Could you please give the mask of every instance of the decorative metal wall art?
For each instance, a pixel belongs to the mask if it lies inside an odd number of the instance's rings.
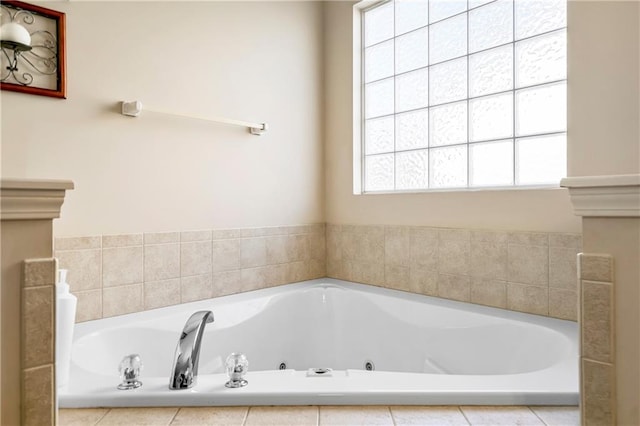
[[[65,14],[60,12],[18,1],[7,0],[0,3],[0,42],[1,46],[0,61],[0,89],[59,98],[66,98],[65,51]]]

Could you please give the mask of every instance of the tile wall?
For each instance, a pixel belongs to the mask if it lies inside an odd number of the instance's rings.
[[[55,424],[55,376],[54,372],[55,354],[55,285],[57,265],[56,259],[26,259],[23,265],[22,312],[22,349],[22,382],[21,409],[22,424],[44,426]]]
[[[553,233],[508,232],[400,226],[364,226],[327,224],[326,232],[327,250],[327,276],[335,278],[371,284],[428,295],[570,320],[577,320],[577,286],[576,255],[581,251],[582,239],[580,234]]]
[[[72,292],[78,297],[77,322],[134,312],[325,276],[462,301],[577,321],[577,278],[576,255],[582,250],[581,234],[555,233],[509,232],[421,227],[318,224],[301,226],[116,235],[55,239],[55,254],[62,268],[67,268]]]
[[[581,390],[582,424],[588,426],[611,425],[616,424],[615,405],[615,353],[614,293],[613,260],[610,255],[591,254],[579,254],[581,289],[580,301],[581,309]]]
[[[68,280],[72,293],[78,297],[76,321],[79,322],[135,312],[310,279],[325,277],[325,224],[279,227],[113,235],[55,239],[55,255],[58,259],[60,268],[69,269]]]

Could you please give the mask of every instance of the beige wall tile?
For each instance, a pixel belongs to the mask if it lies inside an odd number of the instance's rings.
[[[301,233],[304,229],[301,227],[279,227],[269,227],[247,228],[241,228],[241,237],[245,238],[260,237],[270,236],[277,235],[282,235],[288,233]],[[291,230],[287,229],[291,228]]]
[[[544,246],[549,246],[549,234],[544,233],[524,232],[509,232],[508,239],[509,244],[525,245]]]
[[[98,289],[102,287],[102,249],[93,249],[91,250],[65,251],[55,252],[58,259],[60,269],[68,269],[67,281],[72,291],[76,291],[94,289]]]
[[[342,242],[343,246],[343,260],[353,260],[357,262],[368,263],[384,263],[385,248],[385,232],[383,226],[361,226],[345,225],[343,228],[343,238]]]
[[[76,322],[81,322],[98,319],[102,318],[102,290],[93,290],[76,292],[72,293],[77,297]]]
[[[206,274],[212,272],[212,245],[211,241],[198,241],[196,242],[187,242],[181,244],[180,261],[180,270],[181,276],[188,276]]]
[[[341,241],[340,245],[342,249],[342,254],[341,259],[347,261],[353,261],[358,259],[359,255],[359,249],[362,244],[360,241],[362,238],[360,234],[356,232],[344,232],[344,230],[341,234]]]
[[[309,241],[308,234],[298,234],[296,235],[289,235],[287,238],[286,246],[288,262],[293,262],[305,260],[309,260],[310,256]]]
[[[469,273],[470,255],[470,241],[463,239],[441,239],[438,248],[438,271],[444,273],[462,275],[466,275]]]
[[[548,247],[510,244],[508,244],[508,262],[507,277],[508,281],[525,284],[548,285]]]
[[[130,426],[134,425],[139,426],[160,426],[169,425],[172,420],[178,411],[178,408],[166,407],[151,407],[147,408],[139,407],[134,408],[112,408],[102,419],[98,424],[100,426]]]
[[[507,285],[507,309],[541,315],[548,315],[549,308],[548,307],[549,301],[548,288],[536,286],[513,283],[508,282]]]
[[[288,244],[289,240],[289,236],[285,235],[280,235],[278,236],[272,236],[266,237],[265,246],[266,244],[266,263],[270,265],[287,263],[289,261]]]
[[[279,406],[275,407],[259,406],[254,406],[249,409],[244,426],[316,426],[318,423],[318,407],[308,406]]]
[[[481,278],[471,277],[471,297],[470,301],[473,303],[500,308],[507,308],[507,283],[504,281],[487,278]]]
[[[213,273],[212,276],[212,297],[217,297],[225,295],[234,294],[242,291],[241,286],[242,281],[241,276],[241,270],[236,270],[234,271],[229,271]]]
[[[501,231],[477,230],[471,230],[471,242],[484,243],[503,244],[507,244],[509,240],[509,233]]]
[[[471,231],[466,229],[441,228],[438,231],[438,237],[440,241],[453,240],[470,241],[471,235]]]
[[[51,363],[55,361],[54,339],[55,329],[55,313],[54,309],[55,287],[51,286],[32,288],[25,288],[22,292],[22,328],[23,332],[22,351],[22,368],[29,368]]]
[[[438,290],[437,288],[438,276],[437,272],[427,267],[417,266],[411,266],[410,271],[410,278],[409,291],[431,296],[437,296]]]
[[[53,363],[47,365],[30,369],[24,369],[22,375],[23,379],[22,398],[22,424],[25,426],[46,426],[55,424],[55,408],[54,373]]]
[[[390,411],[388,407],[380,406],[321,406],[320,411],[319,424],[325,426],[363,425],[372,426],[393,426],[393,419]]]
[[[213,293],[212,284],[212,274],[205,274],[181,278],[181,294],[180,299],[182,303],[211,298]]]
[[[385,287],[401,290],[410,291],[410,268],[406,266],[397,266],[385,265]]]
[[[262,237],[256,238],[244,238],[240,240],[240,263],[242,268],[249,268],[267,265],[266,238]]]
[[[163,244],[159,245],[144,245],[144,281],[156,281],[180,277],[180,244]]]
[[[181,242],[208,241],[212,239],[212,230],[195,230],[193,231],[189,231],[181,232],[180,239]]]
[[[309,252],[309,259],[326,259],[326,238],[324,233],[313,233],[307,235],[308,240]]]
[[[102,247],[102,240],[101,236],[88,236],[86,237],[63,237],[54,239],[54,248],[56,251],[69,250],[75,250],[96,249]]]
[[[308,278],[309,272],[309,263],[302,261],[292,262],[287,264],[287,272],[286,279],[288,283],[303,281]]]
[[[428,228],[411,228],[410,235],[410,250],[411,266],[415,265],[436,271],[438,266],[438,234],[436,230]]]
[[[247,268],[240,270],[240,286],[233,292],[244,292],[264,288],[266,285],[267,271],[269,270],[265,267],[257,267],[255,268]]]
[[[530,409],[548,426],[580,426],[580,409],[576,406],[531,406]]]
[[[339,225],[327,224],[326,233],[326,256],[328,260],[338,260],[342,259],[342,227]]]
[[[102,247],[105,248],[126,247],[131,246],[139,246],[144,244],[144,238],[142,232],[137,234],[130,234],[112,235],[108,235],[102,236]]]
[[[394,426],[468,426],[469,424],[460,410],[458,406],[391,406],[390,409],[394,422]]]
[[[411,262],[411,255],[410,251],[411,243],[410,237],[411,233],[409,227],[397,226],[385,226],[385,264],[388,266],[401,266],[408,267]]]
[[[157,233],[144,233],[144,245],[151,244],[157,244],[180,243],[180,232],[159,232]]]
[[[284,230],[284,233],[291,234],[305,234],[320,233],[320,232],[324,233],[324,224],[309,224],[305,225],[299,225],[279,227]]]
[[[549,286],[552,287],[561,288],[569,290],[577,290],[577,284],[578,280],[577,271],[577,249],[571,248],[567,248],[549,247]]]
[[[109,410],[108,408],[85,408],[83,409],[59,409],[58,414],[58,426],[94,426],[106,415]]]
[[[582,420],[584,426],[591,426],[614,425],[615,423],[614,403],[615,377],[615,368],[611,365],[582,359],[582,376],[583,376],[581,393],[582,403]]]
[[[265,282],[265,286],[269,287],[289,283],[288,279],[290,268],[288,264],[278,264],[276,265],[271,265],[267,266],[264,272]]]
[[[187,426],[242,426],[247,415],[248,411],[248,407],[181,407],[171,423],[172,426]]]
[[[343,279],[343,274],[342,261],[328,258],[327,261],[327,276],[331,278],[339,279]]]
[[[107,288],[103,289],[103,293],[102,297],[103,301],[103,317],[108,317],[141,311],[144,309],[143,296],[143,284],[130,285]]]
[[[181,303],[181,279],[177,279],[149,282],[144,282],[144,308],[145,310],[174,305]]]
[[[613,282],[613,258],[609,255],[605,255],[581,253],[579,256],[580,272],[580,276],[583,280],[607,282]]]
[[[226,240],[214,240],[212,243],[212,272],[218,272],[240,269],[240,239],[228,239]]]
[[[353,262],[344,261],[343,264],[343,273],[344,279],[351,281],[379,286],[383,286],[385,281],[385,272],[384,265],[377,263],[373,264],[369,263]]]
[[[222,239],[233,239],[240,238],[242,234],[241,230],[239,229],[219,229],[215,230],[212,230],[212,238],[213,240]]]
[[[573,233],[550,233],[549,236],[549,247],[558,247],[575,249],[579,252],[582,248],[582,235]]]
[[[33,287],[40,286],[55,285],[57,280],[56,279],[57,267],[58,262],[57,259],[51,258],[44,259],[28,259],[24,261],[24,287]]]
[[[470,263],[469,274],[474,277],[485,278],[491,278],[501,280],[506,280],[507,276],[507,244],[490,242],[473,242],[472,240],[470,250]]]
[[[532,426],[537,425],[544,426],[544,424],[528,407],[520,406],[461,406],[460,408],[466,417],[472,425],[489,425],[494,426],[503,425],[507,426],[522,425]]]
[[[561,319],[576,321],[578,320],[578,291],[551,288],[549,290],[549,316]]]
[[[581,342],[582,350],[582,356],[596,361],[607,362],[613,362],[612,358],[613,338],[614,334],[613,327],[613,285],[598,282],[582,281],[582,291],[581,328],[582,338]]]
[[[108,287],[143,282],[143,264],[144,266],[143,246],[128,247],[108,248],[103,249],[102,261],[103,287]]]
[[[310,259],[309,262],[309,279],[317,279],[326,277],[327,275],[326,261],[323,259]]]
[[[470,278],[467,276],[443,274],[438,274],[438,296],[449,299],[467,302],[470,300]]]

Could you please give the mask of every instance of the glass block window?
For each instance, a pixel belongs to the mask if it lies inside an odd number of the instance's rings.
[[[389,191],[414,191],[438,189],[557,185],[566,172],[566,0],[388,0],[374,5],[361,11],[362,37],[361,49],[362,61],[362,180],[364,192]]]

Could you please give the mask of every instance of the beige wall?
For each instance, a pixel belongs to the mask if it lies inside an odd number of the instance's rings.
[[[567,192],[563,189],[429,193],[400,195],[352,195],[352,8],[353,2],[330,2],[325,5],[326,153],[326,218],[328,223],[421,225],[475,228],[575,232],[580,231],[580,219],[574,216]],[[638,171],[640,156],[638,149],[638,3],[634,2],[594,2],[572,1],[568,11],[569,39],[569,122],[568,165],[569,175],[587,175],[631,173]]]
[[[2,175],[6,177],[61,178],[73,180],[77,186],[65,202],[61,218],[55,222],[55,235],[64,236],[259,226],[321,222],[323,218],[322,119],[322,5],[316,2],[129,2],[47,3],[47,7],[67,12],[68,94],[66,101],[6,92],[2,92]],[[161,110],[269,123],[270,131],[261,137],[251,135],[241,128],[147,113],[135,119],[119,115],[119,101],[136,99]]]
[[[639,31],[640,3],[636,1],[570,1],[568,11],[568,61],[569,73],[568,96],[568,124],[570,137],[568,149],[569,176],[593,176],[640,173],[640,134],[639,130],[640,116],[640,35]]]

